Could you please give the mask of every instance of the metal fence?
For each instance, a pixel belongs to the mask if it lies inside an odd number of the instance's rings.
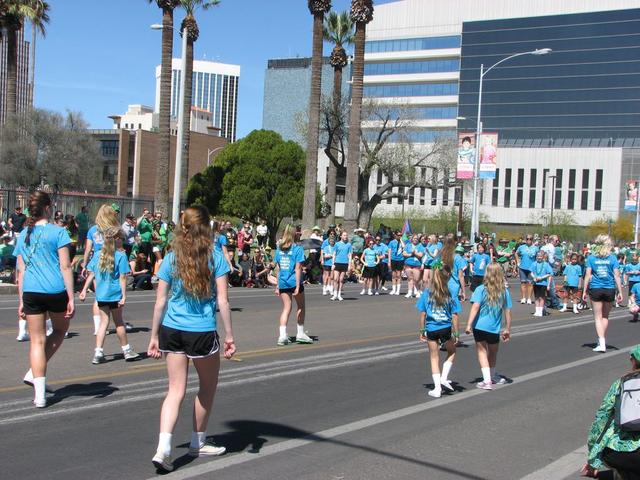
[[[154,211],[154,204],[153,199],[124,197],[75,192],[59,192],[47,190],[52,200],[52,210],[74,215],[78,214],[83,206],[88,207],[88,214],[90,219],[94,218],[102,204],[119,204],[123,222],[126,214],[131,213],[138,218],[144,208]],[[11,213],[15,210],[16,206],[20,205],[26,213],[30,191],[23,189],[0,189],[0,206],[1,218],[6,221]]]

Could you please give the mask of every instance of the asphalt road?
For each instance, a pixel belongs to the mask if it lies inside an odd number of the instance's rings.
[[[576,471],[584,461],[583,449],[594,412],[611,382],[628,368],[627,349],[640,341],[640,324],[631,324],[624,308],[613,310],[608,354],[595,354],[590,350],[596,336],[589,311],[580,315],[556,313],[542,319],[531,317],[532,306],[514,306],[513,340],[501,346],[497,370],[511,381],[489,393],[474,388],[480,374],[472,342],[466,337],[451,375],[459,391],[436,400],[427,396],[430,380],[426,348],[417,341],[418,316],[412,300],[392,296],[359,297],[359,287],[349,286],[343,302],[330,302],[316,286],[307,288],[307,332],[317,340],[313,345],[275,346],[280,302],[270,290],[231,290],[235,336],[239,350],[235,361],[223,361],[220,384],[208,433],[214,441],[228,447],[225,457],[193,460],[186,455],[190,433],[190,405],[197,382],[193,379],[174,438],[174,456],[178,469],[167,478],[266,479],[550,479],[579,478]],[[28,344],[16,342],[16,298],[0,296],[0,431],[5,461],[1,478],[32,479],[147,479],[157,475],[150,461],[156,447],[159,409],[167,385],[163,362],[146,359],[126,364],[116,353],[120,350],[115,336],[107,337],[105,348],[109,363],[92,366],[93,340],[90,304],[80,304],[68,339],[49,366],[48,383],[56,390],[45,410],[31,406],[32,391],[19,383],[28,366]],[[125,317],[137,327],[129,341],[140,353],[146,350],[154,294],[137,292],[129,294]],[[467,302],[462,318],[463,326],[469,306]],[[296,333],[292,317],[289,334]]]

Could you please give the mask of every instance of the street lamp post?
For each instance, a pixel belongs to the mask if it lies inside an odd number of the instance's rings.
[[[180,96],[178,108],[178,121],[176,151],[176,157],[174,171],[174,180],[172,210],[172,220],[177,226],[180,216],[180,201],[181,175],[183,152],[185,147],[184,142],[184,118],[186,106],[185,103],[185,83],[186,61],[187,39],[187,28],[185,27],[182,33],[182,53],[181,64],[180,89]],[[164,28],[159,24],[154,24],[150,27],[156,30]]]
[[[480,69],[478,103],[476,134],[476,142],[474,166],[473,181],[473,191],[472,214],[470,236],[470,241],[474,244],[479,228],[479,213],[478,190],[480,152],[482,128],[481,117],[483,78],[488,72],[500,64],[514,58],[525,55],[545,55],[552,51],[549,47],[532,51],[518,53],[507,57],[494,64],[485,70],[482,63]]]
[[[553,226],[554,207],[555,205],[555,188],[557,175],[550,175],[549,177],[552,181],[551,199],[550,218],[550,225]]]
[[[208,149],[207,152],[207,167],[209,167],[211,163],[211,155],[212,155],[216,152],[224,148],[224,146],[223,146],[212,149]]]

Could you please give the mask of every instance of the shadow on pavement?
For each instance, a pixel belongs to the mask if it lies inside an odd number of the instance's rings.
[[[120,390],[110,382],[95,382],[88,384],[75,384],[67,385],[54,391],[52,396],[47,399],[48,406],[51,406],[60,402],[69,397],[84,397],[105,398]]]
[[[597,345],[597,343],[586,343],[581,346],[584,348],[594,349]],[[609,350],[619,350],[619,348],[618,347],[607,344],[606,347]]]
[[[226,447],[228,453],[241,452],[246,450],[250,453],[259,453],[263,445],[268,442],[267,437],[272,437],[286,439],[299,439],[306,440],[316,443],[326,442],[331,444],[354,449],[380,456],[422,466],[455,475],[460,478],[472,480],[486,480],[485,478],[453,468],[392,452],[388,452],[380,449],[339,440],[335,438],[327,438],[290,426],[276,423],[247,420],[236,420],[225,423],[232,431],[210,437],[213,442]]]

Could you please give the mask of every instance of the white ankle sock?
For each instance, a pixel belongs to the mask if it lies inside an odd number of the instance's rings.
[[[94,350],[95,355],[96,354],[100,354],[98,353],[102,354],[104,350],[100,347],[96,347]]]
[[[190,447],[199,449],[200,448],[205,444],[206,440],[206,432],[192,432],[191,437]]]
[[[605,337],[599,337],[598,340],[598,345],[602,347],[606,347],[606,344]]]
[[[19,325],[19,335],[21,336],[26,334],[27,332],[27,324],[26,320],[20,320],[18,321]]]
[[[287,335],[287,331],[286,326],[280,326],[279,329],[279,336],[282,337],[286,337]]]
[[[445,361],[443,364],[441,379],[443,381],[448,381],[448,377],[452,367],[453,363],[449,361]]]
[[[46,377],[39,377],[33,378],[34,396],[34,400],[37,402],[45,400],[45,393]]]
[[[162,433],[162,431],[159,435],[158,446],[157,451],[168,457],[171,453],[171,449],[172,433]]]
[[[96,335],[98,331],[101,321],[101,316],[99,315],[95,315],[93,316],[94,328],[94,335]]]
[[[535,307],[535,316],[542,316],[543,314],[543,307]]]
[[[300,336],[305,334],[304,329],[304,325],[297,324],[297,336]]]
[[[131,349],[130,344],[125,344],[127,345],[121,346],[122,351],[125,352]]]
[[[432,374],[432,378],[434,383],[434,390],[437,391],[441,391],[441,374]]]
[[[483,382],[491,384],[491,372],[489,367],[482,367],[481,370],[483,378]]]

